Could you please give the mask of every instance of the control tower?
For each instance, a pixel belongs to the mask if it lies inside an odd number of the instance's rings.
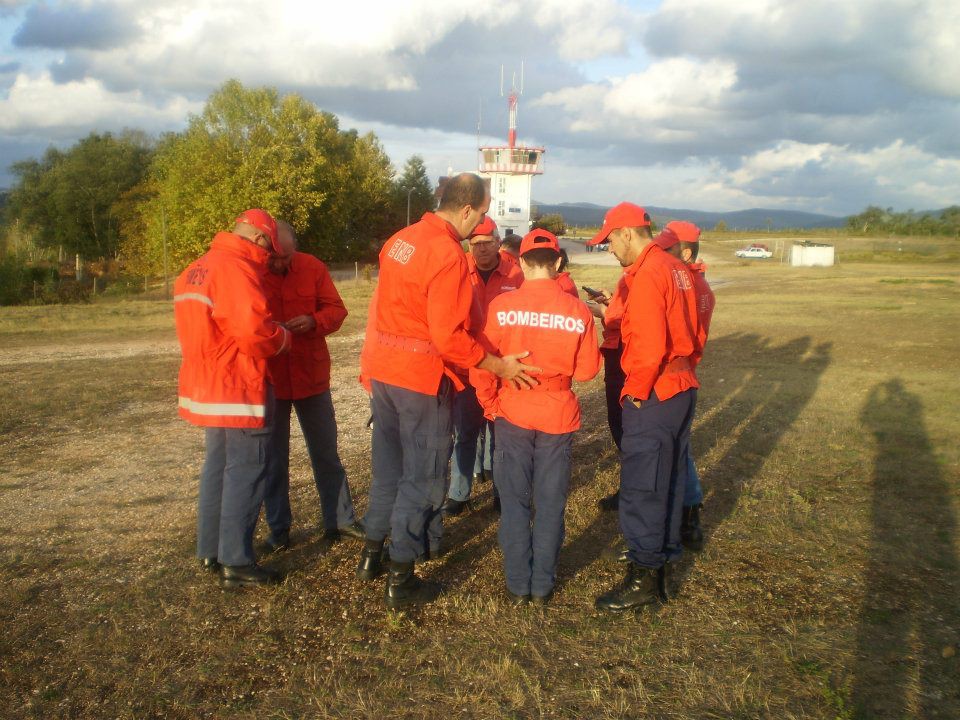
[[[478,168],[480,176],[490,181],[491,203],[488,215],[497,223],[502,238],[510,230],[519,235],[524,235],[530,230],[530,212],[533,176],[543,174],[543,147],[531,147],[517,144],[517,118],[518,100],[523,91],[523,72],[521,64],[521,75],[519,92],[516,86],[516,78],[514,74],[508,99],[508,133],[506,145],[482,146],[478,148]],[[501,70],[501,96],[503,93],[503,74]]]

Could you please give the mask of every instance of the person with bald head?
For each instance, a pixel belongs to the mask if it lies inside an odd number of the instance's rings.
[[[280,575],[257,564],[252,542],[262,500],[273,418],[273,394],[267,375],[267,359],[284,354],[291,345],[292,333],[272,318],[262,284],[270,252],[279,249],[275,219],[262,209],[250,209],[236,219],[233,231],[217,233],[208,252],[188,266],[175,281],[174,309],[176,328],[182,354],[178,383],[179,415],[192,424],[205,428],[205,458],[199,485],[197,532],[197,554],[204,569],[219,573],[222,587],[228,588],[275,583]]]
[[[366,542],[356,572],[358,579],[371,580],[380,575],[384,540],[390,535],[390,566],[385,591],[385,603],[392,609],[432,601],[441,590],[437,584],[420,579],[414,572],[414,563],[424,552],[427,525],[443,503],[447,465],[451,450],[452,397],[465,386],[457,369],[484,368],[501,378],[526,385],[536,384],[531,376],[541,369],[519,362],[527,352],[500,357],[487,351],[468,331],[474,298],[462,243],[484,219],[490,203],[490,191],[478,175],[462,172],[445,184],[437,212],[426,212],[419,221],[395,233],[383,246],[379,255],[380,275],[363,350],[364,372],[371,386],[373,419],[372,474],[368,509],[364,519]]]
[[[331,363],[325,337],[339,330],[347,315],[347,310],[324,263],[310,254],[298,251],[295,231],[288,223],[278,221],[279,249],[270,259],[265,285],[271,313],[293,333],[291,352],[287,355],[271,359],[269,367],[276,394],[276,417],[271,455],[269,459],[264,503],[266,518],[270,531],[262,549],[270,553],[289,548],[292,514],[289,493],[290,411],[295,410],[307,446],[320,503],[323,531],[322,542],[326,547],[343,537],[363,538],[363,529],[356,520],[346,474],[337,451],[337,427],[330,389]]]

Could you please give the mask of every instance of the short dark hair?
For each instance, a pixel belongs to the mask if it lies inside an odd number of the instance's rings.
[[[569,258],[566,250],[561,248],[559,255],[561,259],[561,263],[559,269],[562,272],[565,268],[569,262]]]
[[[697,241],[693,242],[689,242],[681,241],[680,246],[681,252],[686,249],[690,249],[692,254],[691,255],[691,262],[696,260],[698,256],[700,243]]]
[[[468,205],[473,208],[480,208],[483,204],[486,197],[486,187],[483,181],[478,175],[471,173],[462,173],[451,178],[444,186],[440,200],[438,209],[446,211],[457,211]]]
[[[521,238],[518,234],[510,233],[503,238],[501,242],[501,246],[518,253],[520,245]]]
[[[557,251],[551,248],[534,248],[524,253],[521,257],[523,261],[532,267],[543,268],[553,268],[558,260],[561,256]]]

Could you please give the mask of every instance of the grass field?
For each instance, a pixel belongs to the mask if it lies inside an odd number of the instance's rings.
[[[592,599],[619,579],[622,570],[602,553],[618,540],[617,517],[599,513],[595,501],[616,487],[618,464],[605,424],[601,381],[580,387],[586,423],[577,438],[558,591],[550,607],[515,610],[506,602],[489,484],[479,486],[473,511],[446,524],[452,553],[419,569],[446,587],[436,604],[392,615],[382,605],[382,583],[362,584],[352,577],[360,545],[350,540],[320,553],[316,494],[296,431],[292,461],[295,546],[270,563],[290,573],[277,589],[226,594],[193,561],[196,481],[203,454],[201,432],[175,418],[175,381],[178,357],[169,303],[153,301],[102,302],[87,306],[0,309],[0,624],[0,717],[83,718],[960,718],[960,492],[959,265],[866,261],[822,270],[728,262],[732,248],[711,240],[704,245],[719,302],[704,364],[693,443],[705,490],[706,549],[680,563],[671,604],[618,618],[594,613]],[[369,285],[350,281],[339,285],[352,314],[331,344],[341,452],[359,508],[365,508],[369,477],[368,405],[355,380]],[[576,282],[613,287],[618,269],[573,266]]]

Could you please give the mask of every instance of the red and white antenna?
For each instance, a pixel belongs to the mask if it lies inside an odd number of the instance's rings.
[[[520,78],[520,86],[518,92],[516,80],[516,72],[512,74],[511,89],[507,97],[508,101],[508,146],[512,149],[516,147],[517,131],[518,99],[523,93],[523,61],[521,61]],[[504,69],[502,64],[501,69],[501,98],[504,94],[503,78],[504,80]]]

